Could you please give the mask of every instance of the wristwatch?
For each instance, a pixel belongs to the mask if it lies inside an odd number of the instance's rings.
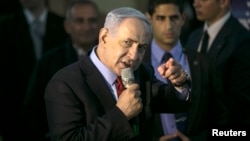
[[[191,81],[190,76],[187,72],[185,72],[186,78],[186,80],[180,83],[178,83],[172,84],[176,87],[183,87],[187,85],[191,86],[189,85],[191,85]]]

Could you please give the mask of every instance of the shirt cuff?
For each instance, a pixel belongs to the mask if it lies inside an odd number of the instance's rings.
[[[190,88],[191,87],[187,86],[183,88],[175,87],[176,91],[177,91],[176,94],[178,98],[178,99],[188,101],[189,100]]]

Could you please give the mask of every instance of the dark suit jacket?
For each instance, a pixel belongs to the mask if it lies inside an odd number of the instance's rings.
[[[49,131],[47,121],[45,109],[44,96],[46,86],[49,81],[54,74],[60,69],[72,63],[77,61],[78,59],[76,52],[72,46],[72,42],[68,40],[65,44],[62,45],[57,48],[53,49],[44,55],[43,57],[37,64],[30,80],[27,91],[24,101],[23,114],[24,112],[24,123],[26,127],[27,130],[25,131],[26,141],[30,140],[31,141],[35,140],[37,141],[39,140],[44,141],[46,137],[46,135]],[[37,131],[31,135],[30,132],[35,131],[33,130]]]
[[[250,80],[249,82],[250,74],[250,35],[249,31],[244,28],[234,17],[230,17],[230,18],[220,30],[214,41],[211,46],[210,50],[208,51],[207,56],[216,60],[216,64],[218,65],[218,69],[221,73],[222,76],[223,88],[225,91],[225,97],[222,99],[226,99],[226,104],[228,108],[230,120],[233,125],[229,125],[230,128],[235,127],[235,128],[239,127],[243,127],[245,126],[250,127],[250,113],[247,107],[250,107]],[[190,37],[186,46],[186,48],[191,49],[197,51],[198,46],[200,39],[202,35],[202,29],[197,29],[199,30],[194,31]]]
[[[1,88],[2,93],[0,94],[1,98],[0,105],[2,113],[1,127],[5,133],[3,134],[8,134],[11,138],[17,136],[13,136],[13,130],[23,130],[21,129],[13,129],[17,127],[22,127],[18,125],[23,122],[20,120],[22,115],[21,110],[21,105],[27,86],[29,79],[35,65],[36,61],[33,48],[33,45],[28,25],[22,11],[6,16],[0,18],[0,35],[1,51],[0,55],[1,69],[0,73],[2,82],[4,82]],[[63,23],[63,18],[49,12],[47,17],[46,30],[44,38],[43,47],[43,53],[44,53],[64,42],[67,36],[64,30]],[[9,104],[8,108],[2,108]],[[12,128],[8,128],[11,126]],[[20,136],[22,135],[20,132]],[[8,102],[11,101],[11,103]]]
[[[188,62],[191,76],[191,91],[190,95],[191,97],[190,101],[190,106],[188,110],[188,114],[185,134],[193,141],[206,141],[210,135],[210,129],[223,125],[227,122],[227,118],[228,114],[226,110],[222,99],[223,93],[222,85],[221,81],[220,76],[217,72],[216,68],[212,64],[215,62],[211,59],[208,59],[204,56],[191,50],[185,49],[183,50],[187,58]],[[159,137],[164,136],[163,132],[160,116],[156,114],[154,122],[154,140],[159,140]],[[148,48],[144,57],[144,61],[151,64],[151,48]],[[212,116],[210,116],[212,112]]]
[[[19,90],[25,90],[30,75],[35,65],[36,59],[35,59],[33,43],[31,37],[28,24],[22,10],[18,13],[9,15],[2,18],[0,30],[1,43],[5,45],[3,47],[4,53],[5,59],[9,64],[9,69],[10,73],[19,73],[16,75],[20,76],[14,81],[22,82]],[[45,33],[43,41],[43,54],[51,49],[56,47],[64,42],[67,36],[66,32],[64,31],[63,22],[63,18],[56,15],[48,11],[46,26]]]
[[[123,140],[131,140],[133,137],[133,133],[130,125],[126,118],[116,105],[116,101],[113,96],[102,75],[94,65],[87,55],[79,61],[62,69],[54,75],[48,84],[46,89],[45,98],[46,108],[48,119],[51,137],[53,141],[58,140],[62,141],[67,140],[83,140],[92,141],[112,140],[116,141]],[[164,112],[185,111],[188,107],[188,101],[179,101],[175,94],[175,90],[171,85],[167,86],[160,82],[155,80],[154,78],[153,68],[143,63],[135,72],[135,78],[140,87],[142,94],[143,109],[137,118],[139,121],[140,140],[146,141],[147,140],[151,140],[152,124],[152,115],[155,112],[159,112],[166,111]]]

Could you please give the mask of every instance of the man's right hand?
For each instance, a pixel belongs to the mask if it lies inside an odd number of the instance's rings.
[[[138,84],[132,83],[134,84],[129,85],[129,87],[122,92],[118,99],[116,106],[124,113],[128,120],[138,115],[141,111],[143,107],[141,97],[140,98],[141,92]]]

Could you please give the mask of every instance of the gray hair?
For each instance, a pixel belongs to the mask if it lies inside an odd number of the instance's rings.
[[[123,21],[124,19],[129,18],[136,18],[141,20],[145,22],[145,26],[148,27],[150,33],[151,31],[152,33],[152,29],[151,24],[147,17],[144,14],[137,10],[133,8],[129,7],[120,7],[122,8],[118,8],[111,11],[107,14],[104,25],[104,28],[106,28],[110,31],[113,36],[115,32],[119,26]]]

